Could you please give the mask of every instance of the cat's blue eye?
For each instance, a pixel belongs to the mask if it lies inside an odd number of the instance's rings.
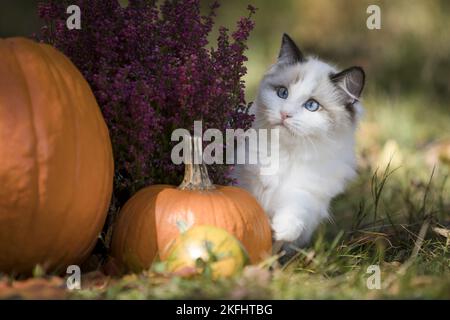
[[[281,86],[276,89],[276,90],[278,97],[282,99],[287,99],[289,92],[288,94],[288,89],[285,87]]]
[[[314,99],[310,99],[304,103],[303,107],[309,111],[313,112],[317,111],[320,107],[320,104],[316,101]]]

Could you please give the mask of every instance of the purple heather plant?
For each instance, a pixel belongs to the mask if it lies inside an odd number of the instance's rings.
[[[218,6],[216,2],[210,7],[208,15],[201,15],[200,0],[167,0],[162,2],[141,0],[130,0],[128,7],[122,7],[117,1],[89,0],[49,0],[39,4],[39,15],[46,22],[39,36],[40,41],[52,44],[67,55],[80,70],[89,83],[98,102],[110,131],[114,153],[115,165],[114,206],[119,207],[136,191],[146,185],[157,183],[177,184],[181,182],[184,168],[173,164],[170,157],[172,147],[175,143],[170,142],[171,132],[177,128],[192,129],[194,120],[203,120],[203,128],[217,128],[223,130],[230,128],[248,128],[252,120],[244,101],[244,83],[241,79],[246,72],[244,52],[247,48],[246,42],[254,25],[252,17],[256,9],[249,5],[249,14],[238,21],[236,30],[232,33],[224,27],[220,27],[216,48],[209,48],[208,37],[212,30]],[[66,7],[72,3],[81,7],[82,30],[68,30],[66,26]],[[209,168],[213,181],[223,184],[230,182],[227,178],[227,167],[217,165]]]

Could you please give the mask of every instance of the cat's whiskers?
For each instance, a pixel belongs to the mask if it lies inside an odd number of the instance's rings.
[[[312,137],[310,137],[307,135],[303,137],[310,143],[314,150],[315,154],[315,156],[318,156],[319,154],[318,150],[316,145],[311,138]]]

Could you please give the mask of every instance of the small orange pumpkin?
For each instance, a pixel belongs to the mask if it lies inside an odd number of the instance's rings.
[[[87,257],[96,242],[105,220],[112,192],[113,168],[112,150],[108,130],[94,96],[87,82],[69,59],[53,47],[21,38],[0,39],[0,272],[29,273],[37,263],[49,270],[61,269],[70,264],[79,264]]]
[[[112,255],[120,265],[132,270],[137,271],[148,268],[158,253],[162,261],[166,259],[171,245],[180,234],[179,224],[185,224],[189,226],[210,225],[222,228],[232,234],[241,242],[248,252],[251,264],[260,261],[271,253],[272,242],[270,225],[267,217],[258,202],[246,191],[238,187],[213,185],[209,179],[206,166],[202,164],[186,163],[185,168],[185,176],[182,184],[178,187],[167,185],[156,185],[145,188],[136,193],[125,205],[119,215],[114,231],[112,242]],[[198,153],[201,147],[201,138],[194,137],[194,152]]]

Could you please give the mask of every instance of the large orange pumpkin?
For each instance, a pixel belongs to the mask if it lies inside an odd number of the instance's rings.
[[[125,205],[121,211],[113,232],[112,247],[112,254],[118,264],[130,270],[137,271],[148,268],[158,254],[163,261],[167,258],[170,247],[181,233],[180,226],[187,226],[210,225],[222,228],[234,235],[248,251],[250,262],[255,263],[268,256],[271,252],[272,241],[270,224],[263,210],[255,199],[246,191],[238,187],[213,185],[210,180],[205,165],[188,163],[185,167],[185,176],[182,184],[178,187],[167,185],[156,185],[145,188],[136,193]],[[198,152],[201,144],[201,138],[195,137],[194,152]]]
[[[29,272],[38,263],[51,270],[61,270],[66,265],[80,263],[91,252],[104,223],[112,192],[113,167],[112,150],[108,131],[98,106],[87,82],[68,58],[51,46],[20,38],[0,39],[0,271],[23,273]]]

